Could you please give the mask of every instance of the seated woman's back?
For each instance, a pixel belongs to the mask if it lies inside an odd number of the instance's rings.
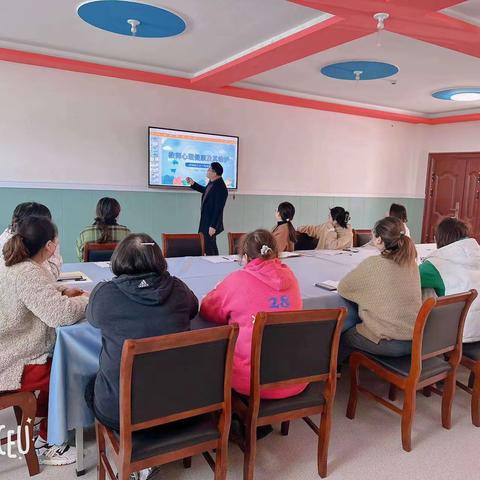
[[[350,214],[343,207],[335,207],[329,210],[328,222],[318,225],[306,225],[298,227],[298,231],[318,239],[318,243],[316,249],[320,249],[339,250],[353,247],[353,231],[352,227],[349,223],[350,219]]]
[[[96,216],[93,225],[85,228],[80,234],[76,244],[78,261],[83,261],[84,250],[86,243],[97,242],[103,243],[110,242],[118,242],[122,240],[130,234],[130,230],[126,227],[117,223],[118,218],[121,210],[120,205],[116,199],[105,197],[99,200],[96,207]]]
[[[131,234],[119,244],[112,257],[112,270],[115,275],[114,280],[99,284],[92,293],[86,319],[95,327],[101,329],[102,337],[102,348],[99,371],[96,378],[94,392],[94,404],[97,417],[113,428],[119,429],[119,381],[121,356],[124,340],[129,339],[137,339],[158,336],[190,330],[190,321],[198,312],[198,302],[196,297],[182,281],[168,273],[166,262],[159,247],[150,236],[143,234]]]
[[[245,236],[239,251],[248,263],[244,268],[229,275],[211,292],[203,299],[200,310],[200,315],[207,320],[223,324],[238,323],[240,327],[239,336],[236,344],[232,380],[232,386],[238,392],[246,395],[250,393],[251,346],[255,314],[262,312],[273,312],[289,310],[297,310],[302,308],[302,301],[298,282],[291,270],[278,259],[277,245],[271,233],[264,230],[258,230]],[[300,393],[306,386],[305,385],[265,390],[261,392],[262,398],[283,398]]]
[[[469,228],[465,223],[457,219],[448,217],[441,221],[436,230],[435,236],[438,249],[430,254],[420,266],[421,288],[433,288],[438,296],[442,296],[465,292],[471,289],[480,290],[480,246],[474,238],[469,238]],[[467,315],[464,328],[463,342],[475,342],[480,341],[480,302],[477,297],[473,303]]]

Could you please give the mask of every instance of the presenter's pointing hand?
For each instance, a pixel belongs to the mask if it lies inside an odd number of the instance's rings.
[[[216,229],[212,227],[209,227],[209,234],[212,238],[215,235],[216,231]]]
[[[187,177],[186,180],[189,185],[193,185],[194,184],[194,180],[190,177]]]

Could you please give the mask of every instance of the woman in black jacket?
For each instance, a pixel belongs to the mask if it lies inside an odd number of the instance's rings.
[[[111,261],[111,267],[115,277],[112,281],[99,283],[91,293],[87,311],[87,320],[95,327],[101,329],[102,339],[102,347],[99,370],[96,377],[93,390],[87,387],[86,400],[93,408],[96,417],[105,425],[115,430],[119,431],[119,388],[120,366],[123,344],[126,339],[137,339],[164,335],[190,330],[190,320],[198,314],[198,300],[192,291],[179,279],[170,275],[167,270],[167,265],[159,245],[147,234],[130,234],[120,242],[113,254]]]

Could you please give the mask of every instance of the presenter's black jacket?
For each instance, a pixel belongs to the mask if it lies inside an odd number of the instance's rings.
[[[228,190],[222,177],[212,182],[209,182],[206,187],[202,186],[195,182],[191,187],[192,189],[202,193],[201,208],[201,215],[199,228],[199,232],[207,234],[210,227],[214,228],[217,234],[221,233],[224,229],[223,220],[223,212],[228,195]]]
[[[192,291],[179,279],[166,272],[162,275],[151,273],[139,275],[122,275],[110,281],[98,284],[91,294],[86,315],[90,324],[101,330],[102,342],[99,369],[95,380],[93,400],[95,415],[99,420],[115,430],[119,430],[119,388],[120,366],[123,344],[126,339],[138,339],[176,333],[190,330],[190,320],[198,314],[198,300]]]

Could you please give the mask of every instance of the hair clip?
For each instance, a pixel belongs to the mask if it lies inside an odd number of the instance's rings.
[[[269,246],[265,245],[263,245],[260,252],[262,256],[264,256],[271,252],[272,252],[272,250]]]
[[[156,244],[153,242],[143,242],[139,245],[146,246],[153,246]]]
[[[403,231],[400,232],[400,237],[404,236],[405,234],[405,232]]]

